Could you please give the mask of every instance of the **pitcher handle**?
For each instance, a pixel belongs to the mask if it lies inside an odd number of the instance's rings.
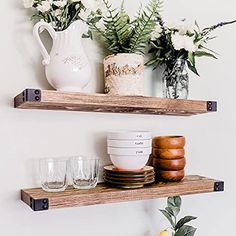
[[[33,34],[35,39],[39,46],[41,54],[42,54],[43,58],[42,64],[45,65],[49,65],[50,63],[50,56],[45,47],[41,39],[39,33],[40,35],[40,30],[43,29],[43,30],[46,29],[49,33],[53,40],[56,38],[56,33],[52,26],[49,24],[43,21],[41,21],[36,24],[35,25],[33,30]]]

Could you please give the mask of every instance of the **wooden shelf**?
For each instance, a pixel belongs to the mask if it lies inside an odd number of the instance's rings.
[[[34,89],[27,89],[14,98],[14,104],[16,108],[27,109],[61,110],[63,110],[93,112],[103,112],[122,113],[141,114],[164,115],[187,116],[217,111],[217,103],[213,101],[180,100],[151,97],[133,96],[111,96],[103,94],[93,94],[73,93]]]
[[[180,182],[172,183],[157,183],[144,188],[136,189],[120,189],[109,187],[104,184],[99,184],[95,189],[87,190],[77,190],[70,187],[64,192],[56,193],[52,193],[44,192],[41,188],[29,189],[21,190],[21,199],[35,211],[48,210],[48,209],[72,207],[84,206],[91,205],[113,203],[133,201],[149,199],[155,199],[159,198],[175,196],[180,195],[186,195],[204,193],[213,192],[224,191],[224,182],[199,176],[186,176],[184,180]]]

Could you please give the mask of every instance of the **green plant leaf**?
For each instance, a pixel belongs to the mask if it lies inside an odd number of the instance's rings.
[[[167,202],[168,207],[173,207],[171,206],[175,207],[179,207],[180,209],[182,202],[181,197],[180,196],[177,196],[173,197],[168,197]]]
[[[195,56],[200,57],[206,56],[207,57],[211,57],[215,59],[218,59],[214,54],[203,51],[197,51],[196,53],[195,51]]]
[[[171,215],[165,210],[160,210],[161,213],[162,211],[162,213],[167,219],[170,223],[173,228],[175,228],[175,224],[173,220]]]
[[[194,73],[199,76],[200,76],[195,66],[194,67],[188,59],[187,64],[189,69]]]
[[[178,221],[175,227],[175,230],[177,230],[187,223],[193,220],[197,219],[197,217],[191,216],[186,216],[184,217]]]
[[[195,54],[191,52],[189,52],[188,55],[188,59],[195,68]]]
[[[178,230],[174,235],[175,236],[193,236],[195,233],[197,229],[193,227],[188,225],[185,225],[180,228]]]
[[[173,207],[166,207],[165,209],[170,215],[175,216],[175,214],[172,208]]]
[[[142,52],[145,48],[147,43],[151,38],[151,34],[156,24],[156,20],[159,15],[159,0],[150,0],[148,5],[145,10],[140,11],[134,22],[134,26],[132,32],[131,31],[130,44],[130,53]]]

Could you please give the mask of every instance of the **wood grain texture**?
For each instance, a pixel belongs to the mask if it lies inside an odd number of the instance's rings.
[[[23,92],[15,97],[15,107],[25,109],[34,109],[57,110],[83,111],[90,112],[103,112],[122,113],[141,114],[164,115],[187,116],[205,113],[207,113],[209,109],[207,107],[207,101],[183,100],[168,99],[152,97],[132,96],[111,96],[103,94],[92,94],[74,93],[62,92],[46,90],[40,90],[40,101],[29,100],[27,96],[22,100],[22,94],[27,94],[28,89]]]
[[[44,192],[41,188],[29,189],[21,190],[22,201],[29,205],[29,201],[27,199],[35,200],[44,199],[48,199],[49,205],[49,209],[57,208],[61,208],[83,206],[101,204],[124,202],[141,200],[150,199],[154,199],[172,196],[204,193],[211,192],[215,192],[215,183],[219,183],[217,180],[211,179],[205,177],[197,176],[186,176],[181,182],[169,183],[157,183],[144,188],[138,189],[121,189],[109,187],[104,184],[99,184],[95,189],[87,190],[77,190],[70,187],[64,192],[56,193],[50,193]]]

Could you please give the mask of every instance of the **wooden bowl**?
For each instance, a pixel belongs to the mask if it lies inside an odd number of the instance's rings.
[[[165,181],[174,182],[180,181],[184,178],[185,174],[185,171],[183,170],[176,171],[172,171],[158,170],[157,172],[159,177],[163,180]]]
[[[186,159],[184,158],[173,160],[162,159],[154,158],[153,161],[153,166],[157,169],[161,170],[174,171],[183,170],[185,167],[186,163]]]
[[[173,159],[177,159],[181,158],[185,156],[185,150],[183,149],[163,149],[153,148],[152,152],[152,156],[155,158],[169,159],[169,160]]]
[[[184,136],[158,136],[160,137],[155,137],[153,140],[153,147],[161,149],[183,149],[185,145],[186,141]]]

